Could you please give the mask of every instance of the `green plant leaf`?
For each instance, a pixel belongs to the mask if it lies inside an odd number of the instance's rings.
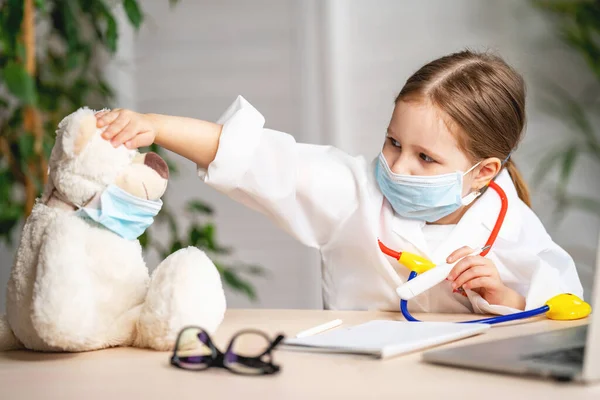
[[[247,273],[254,276],[258,276],[263,277],[267,275],[267,270],[260,266],[254,265],[249,265],[244,268]]]
[[[169,169],[169,176],[172,177],[177,176],[179,172],[179,168],[178,168],[176,163],[173,162],[173,161],[166,157],[163,157],[163,158],[167,164],[167,165]]]
[[[149,151],[155,152],[157,154],[161,155],[162,149],[156,143],[152,143],[148,148],[149,148]]]
[[[546,178],[548,174],[559,161],[564,158],[564,153],[565,151],[564,146],[561,145],[545,154],[540,160],[537,165],[534,171],[532,179],[533,187],[539,187]]]
[[[80,44],[80,36],[79,38],[80,30],[79,21],[77,15],[79,8],[74,0],[66,0],[62,7],[58,7],[56,8],[62,12],[59,13],[61,25],[59,29],[61,29],[67,44],[68,48],[67,56],[76,50]]]
[[[33,135],[29,133],[23,133],[18,137],[19,158],[23,160],[27,163],[30,160],[34,158],[35,154],[34,149],[34,145],[35,139]]]
[[[560,177],[558,189],[562,191],[566,190],[566,188],[578,155],[578,149],[576,145],[572,145],[564,152],[564,156],[562,161]]]
[[[213,213],[213,209],[209,206],[203,202],[199,200],[193,199],[188,202],[186,207],[189,212],[210,215],[214,214]]]
[[[114,96],[114,92],[111,86],[106,82],[102,80],[99,80],[97,86],[97,90],[104,96],[108,99],[112,98]]]
[[[179,229],[178,228],[177,222],[173,215],[169,212],[167,215],[167,219],[169,227],[170,235],[173,237],[177,238]]]
[[[190,245],[201,248],[206,249],[207,247],[207,240],[205,236],[205,232],[196,225],[192,225],[189,230],[188,236]]]
[[[139,29],[143,20],[143,15],[136,0],[124,0],[123,4],[127,15],[129,19],[136,29]]]
[[[117,49],[118,35],[118,26],[115,18],[113,14],[109,8],[105,5],[103,1],[97,1],[94,3],[98,6],[99,12],[103,16],[106,23],[106,31],[103,37],[105,47],[112,53],[115,53]]]
[[[21,60],[25,60],[26,56],[26,51],[25,47],[22,42],[17,42],[16,47],[16,51],[17,59]]]
[[[595,75],[600,81],[600,39],[597,34],[600,33],[600,2],[596,1],[556,1],[548,0],[544,1],[538,0],[533,2],[533,5],[543,10],[552,16],[558,31],[563,41],[579,53]]]
[[[22,209],[18,209],[19,216],[15,218],[5,218],[7,219],[0,218],[0,239],[2,239],[7,246],[11,247],[13,246],[12,233],[13,231],[20,221],[22,217],[23,211]]]
[[[49,160],[54,145],[54,141],[53,138],[48,138],[46,134],[43,140],[43,146],[42,144],[43,149],[43,153],[46,160]]]
[[[140,244],[143,249],[147,249],[150,242],[150,235],[147,229],[139,238],[138,241],[139,239]]]
[[[45,12],[46,10],[46,1],[44,0],[35,0],[34,2],[36,9],[40,10]]]
[[[220,246],[216,244],[214,225],[208,224],[201,226],[194,224],[189,227],[188,236],[190,245],[201,248],[202,249],[217,254],[225,255],[230,253],[230,249]]]
[[[183,248],[184,247],[183,243],[178,240],[175,240],[171,245],[169,252],[171,254]]]
[[[22,64],[21,65],[11,60],[2,71],[2,78],[10,92],[27,105],[34,105],[36,102],[36,96],[35,83],[32,77],[27,72]]]
[[[118,35],[116,20],[115,22],[114,18],[110,18],[109,20],[108,18],[108,25],[106,35],[106,43],[109,50],[114,53],[117,49],[117,45]]]
[[[2,7],[2,13],[1,11],[0,16],[2,23],[2,35],[4,43],[4,52],[10,55],[15,49],[20,32],[23,19],[24,8],[24,4],[23,0],[7,0]]]
[[[246,281],[239,277],[238,275],[232,268],[222,267],[222,277],[226,284],[234,290],[246,294],[251,301],[256,301],[257,297],[254,289],[249,282]]]
[[[581,105],[569,92],[553,82],[546,80],[542,80],[546,89],[552,96],[552,101],[546,100],[544,103],[549,114],[558,117],[565,122],[573,127],[574,132],[580,133],[587,142],[597,147],[598,145],[598,138],[596,135],[595,130],[584,109]]]
[[[218,254],[228,254],[232,251],[228,248],[220,246],[216,243],[216,230],[214,224],[210,223],[204,225],[204,237],[206,238],[208,250]]]
[[[596,214],[598,216],[600,216],[600,202],[599,200],[583,196],[569,196],[566,201],[567,206]]]

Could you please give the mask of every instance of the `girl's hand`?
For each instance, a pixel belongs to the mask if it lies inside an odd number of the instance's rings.
[[[131,149],[148,146],[154,143],[157,133],[157,127],[151,116],[124,109],[117,108],[113,110],[100,112],[96,114],[97,124],[97,128],[107,127],[102,135],[104,139],[109,140],[114,147],[118,147],[122,144]]]
[[[524,297],[508,287],[504,285],[494,264],[491,260],[478,255],[474,256],[467,256],[475,250],[468,247],[463,247],[452,253],[447,259],[448,264],[454,262],[462,257],[465,257],[456,264],[451,271],[447,279],[452,282],[452,288],[458,290],[459,288],[470,289],[476,292],[492,305],[502,305],[518,309],[523,310],[525,306],[525,301]]]

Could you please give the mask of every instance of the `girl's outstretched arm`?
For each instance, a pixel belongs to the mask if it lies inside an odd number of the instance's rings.
[[[219,138],[222,130],[222,125],[206,121],[191,118],[154,114],[143,114],[124,109],[116,109],[109,111],[101,112],[96,115],[98,128],[106,127],[103,137],[108,140],[116,147],[123,144],[130,148],[136,148],[146,146],[155,143],[192,161],[202,168],[206,168],[214,160],[218,147]]]

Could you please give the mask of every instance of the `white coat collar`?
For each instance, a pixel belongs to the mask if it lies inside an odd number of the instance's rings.
[[[405,218],[395,215],[392,226],[393,231],[410,243],[435,262],[440,262],[457,249],[464,246],[468,246],[474,248],[483,246],[487,240],[496,222],[500,209],[501,202],[497,193],[492,189],[488,189],[470,208],[463,216],[453,231],[450,237],[433,252],[427,246],[423,232],[424,222]],[[508,203],[507,212],[498,236],[505,240],[513,242],[518,240],[521,226],[520,200],[508,172],[504,170],[497,176],[496,183],[506,192]]]

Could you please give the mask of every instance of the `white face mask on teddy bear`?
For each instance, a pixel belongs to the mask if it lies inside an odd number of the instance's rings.
[[[101,225],[122,237],[128,240],[134,240],[141,236],[145,231],[154,221],[154,217],[158,214],[161,209],[163,204],[161,200],[147,200],[132,195],[114,184],[110,184],[100,195],[95,196],[83,205],[75,204],[66,199],[64,195],[57,191],[56,194],[64,202],[71,205],[76,209],[75,213],[82,218],[93,221]]]
[[[100,224],[124,238],[130,240],[134,240],[141,236],[148,227],[154,222],[154,218],[160,210],[163,204],[161,200],[145,200],[132,195],[112,183],[102,193],[99,200],[100,204],[99,208],[86,206],[81,208],[77,211],[78,215],[92,220]]]
[[[164,160],[154,153],[141,154],[124,148],[114,149],[110,143],[101,138],[95,126],[95,118],[88,117],[89,121],[66,121],[59,126],[59,135],[62,146],[52,158],[59,159],[62,170],[50,172],[54,187],[53,197],[70,207],[78,216],[103,226],[127,240],[136,240],[153,223],[163,204],[160,198],[166,188],[168,176],[168,168]],[[76,201],[82,198],[91,196],[88,201]],[[106,174],[107,168],[113,169],[110,174]],[[70,127],[79,126],[78,132]],[[66,194],[64,188],[69,190],[71,195]],[[96,173],[96,169],[101,170],[103,174]],[[78,136],[70,137],[76,131]],[[57,186],[56,181],[62,184]]]

